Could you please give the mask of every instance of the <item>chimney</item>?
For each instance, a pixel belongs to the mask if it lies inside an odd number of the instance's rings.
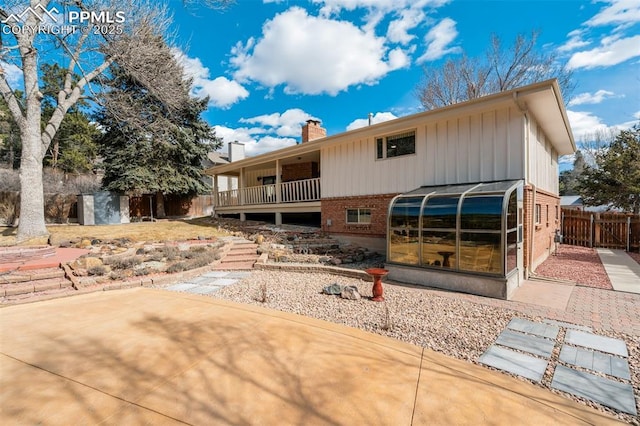
[[[228,156],[229,162],[239,161],[245,158],[245,148],[244,144],[236,141],[232,142],[229,142],[228,147]]]
[[[326,137],[326,129],[322,128],[319,120],[310,119],[306,121],[307,124],[302,127],[302,135],[301,142],[303,143],[317,139]]]

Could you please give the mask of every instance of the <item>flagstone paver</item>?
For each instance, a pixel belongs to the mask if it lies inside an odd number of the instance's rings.
[[[221,286],[226,286],[234,284],[238,281],[238,279],[226,278],[218,278],[210,282],[212,285]]]
[[[629,365],[626,359],[621,358],[603,353],[577,347],[571,346],[564,344],[561,350],[559,359],[563,362],[624,379],[630,380],[630,372]]]
[[[574,324],[545,319],[542,324],[514,317],[496,340],[495,344],[489,347],[479,359],[479,362],[538,382],[542,381],[549,362],[555,366],[551,387],[601,404],[632,415],[637,415],[636,403],[632,385],[627,382],[631,380],[630,368],[627,360],[628,352],[625,342],[621,340],[602,336],[576,329]],[[611,376],[612,378],[601,377],[586,371],[578,370],[563,365],[552,359],[551,355],[556,342],[550,338],[556,338],[561,327],[566,329],[559,357],[560,362]],[[501,347],[500,345],[548,358],[542,359]],[[523,334],[522,331],[533,334]]]
[[[554,346],[554,342],[548,339],[532,335],[528,335],[506,329],[497,338],[496,343],[510,348],[520,350],[548,358],[550,357]]]
[[[202,275],[202,277],[211,278],[221,278],[229,275],[229,272],[225,271],[210,271],[212,272],[208,272]]]
[[[188,281],[172,285],[164,288],[165,290],[183,292],[192,294],[207,295],[215,292],[226,286],[236,284],[239,280],[250,276],[252,272],[246,271],[212,271],[197,277],[188,280]]]
[[[631,385],[600,377],[589,373],[558,365],[555,370],[551,386],[553,388],[583,397],[629,414],[637,415],[635,400],[632,387]]]
[[[549,319],[543,319],[542,322],[548,324],[566,328],[579,330],[587,332],[592,332],[592,331],[591,327],[574,324],[566,322],[553,320]]]
[[[487,365],[525,377],[537,382],[541,381],[547,366],[547,361],[531,356],[493,345],[478,359],[480,363]]]
[[[554,325],[550,325],[533,322],[525,319],[519,318],[513,318],[507,326],[507,328],[525,333],[531,334],[549,339],[556,339],[559,332],[559,327]]]
[[[621,340],[597,335],[575,330],[568,330],[565,339],[566,342],[576,345],[605,352],[624,357],[628,357],[628,352],[625,343]]]

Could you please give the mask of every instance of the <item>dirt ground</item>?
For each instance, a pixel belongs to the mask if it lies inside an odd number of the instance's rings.
[[[64,225],[49,225],[47,229],[51,234],[50,240],[54,245],[60,242],[80,238],[112,239],[127,238],[133,241],[173,241],[191,239],[202,237],[208,238],[227,235],[226,231],[220,229],[207,218],[199,218],[191,220],[144,222],[126,224],[110,225],[81,226],[76,224]],[[0,227],[0,246],[14,245],[17,232],[17,228],[9,227]]]

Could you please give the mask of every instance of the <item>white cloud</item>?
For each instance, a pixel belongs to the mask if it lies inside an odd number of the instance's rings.
[[[599,104],[607,98],[615,97],[615,94],[613,92],[605,90],[599,90],[594,93],[587,93],[589,92],[582,93],[574,97],[567,105],[571,106],[586,104]]]
[[[241,100],[249,96],[249,92],[241,85],[237,82],[221,76],[211,80],[209,69],[203,65],[199,58],[191,58],[179,49],[173,48],[173,53],[179,63],[183,66],[184,70],[185,76],[193,79],[192,95],[199,97],[204,97],[208,96],[210,99],[210,104],[220,108],[227,108]]]
[[[451,0],[312,0],[313,3],[325,5],[321,9],[322,16],[329,16],[340,13],[342,10],[351,11],[361,8],[372,9],[376,9],[385,12],[402,9],[410,7],[415,8],[423,8],[427,7],[436,8],[446,4]]]
[[[590,41],[583,40],[584,30],[574,30],[567,34],[569,36],[569,40],[564,44],[558,48],[558,51],[563,52],[567,52],[575,50],[586,46],[590,44]]]
[[[600,118],[594,115],[590,112],[583,112],[567,110],[567,115],[575,138],[577,139],[582,138],[586,134],[594,133],[598,131],[604,131],[609,127],[602,122]]]
[[[460,47],[454,46],[449,48],[449,44],[457,37],[458,33],[455,27],[457,22],[449,18],[446,18],[429,30],[424,39],[427,45],[427,51],[416,61],[419,63],[436,60],[449,53],[456,53],[461,51]]]
[[[229,80],[224,77],[217,77],[217,79],[201,81],[199,85],[196,87],[194,92],[196,96],[201,97],[210,96],[210,103],[212,103],[219,108],[227,108],[240,100],[248,97],[249,93],[244,87],[235,81]]]
[[[371,120],[371,124],[375,124],[395,119],[398,118],[393,113],[389,112],[378,112],[372,116]],[[367,118],[365,119],[357,119],[353,121],[347,126],[346,130],[348,131],[368,126],[369,124],[369,119]]]
[[[14,89],[22,87],[23,73],[21,68],[14,64],[8,62],[0,61],[0,67],[8,84]]]
[[[585,24],[589,26],[619,25],[630,24],[640,22],[640,3],[636,0],[610,0],[605,2],[609,4],[609,5],[601,10],[601,11],[586,22]]]
[[[302,124],[303,123],[310,119],[318,119],[298,108],[294,109],[290,109],[282,113],[275,113],[248,118],[241,118],[239,121],[243,123],[253,124],[257,124],[271,128],[271,129],[265,131],[275,132],[278,136],[285,137],[300,137]]]
[[[584,68],[589,69],[614,65],[618,64],[635,57],[640,56],[640,35],[626,38],[607,37],[602,40],[601,46],[587,51],[578,52],[573,54],[567,64],[568,69]]]
[[[409,43],[415,36],[408,33],[411,30],[420,24],[426,17],[425,13],[419,9],[406,9],[399,12],[400,18],[390,22],[387,32],[387,37],[390,42],[405,44]]]
[[[297,143],[295,139],[291,138],[280,138],[268,135],[266,136],[255,137],[254,129],[248,128],[238,128],[234,129],[224,126],[216,125],[214,128],[218,137],[222,138],[224,142],[242,142],[245,146],[245,154],[249,157],[258,155],[286,147],[295,145]]]
[[[253,156],[258,155],[291,146],[296,145],[297,143],[296,139],[290,138],[280,138],[269,136],[264,137],[249,143],[245,144],[245,151],[247,156]]]
[[[234,77],[240,81],[254,81],[270,88],[283,84],[285,93],[319,94],[324,93],[335,95],[353,85],[365,84],[372,85],[389,72],[406,65],[406,58],[401,58],[397,50],[387,61],[388,52],[385,44],[385,39],[363,31],[350,22],[311,16],[302,8],[292,7],[264,24],[262,37],[257,41],[249,39],[246,44],[238,43],[232,50],[231,64],[237,68]]]

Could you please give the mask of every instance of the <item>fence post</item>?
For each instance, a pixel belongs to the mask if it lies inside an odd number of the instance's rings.
[[[629,252],[630,250],[630,246],[631,226],[631,218],[629,215],[627,218],[626,238],[626,251]]]
[[[594,217],[593,213],[591,214],[590,215],[590,223],[589,242],[589,247],[592,248],[593,248],[593,233]]]

